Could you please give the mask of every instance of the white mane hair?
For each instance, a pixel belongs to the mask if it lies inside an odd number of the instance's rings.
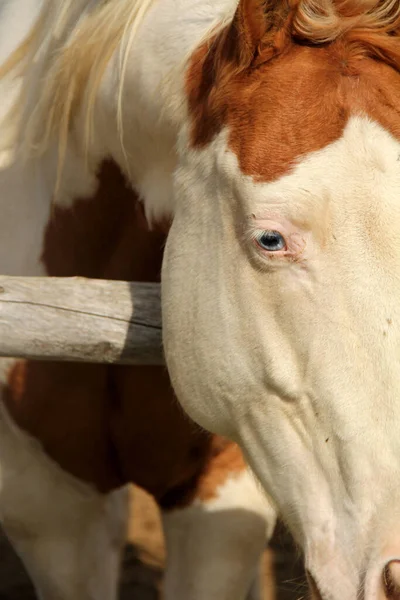
[[[122,89],[128,54],[136,31],[153,0],[44,0],[38,19],[27,36],[0,68],[0,78],[11,77],[20,79],[20,90],[2,125],[2,149],[18,148],[23,156],[40,156],[45,152],[52,140],[59,140],[59,165],[63,162],[70,128],[79,108],[85,103],[85,145],[87,149],[90,140],[92,115],[97,92],[105,70],[115,51],[119,49],[119,85],[117,127],[122,129]]]

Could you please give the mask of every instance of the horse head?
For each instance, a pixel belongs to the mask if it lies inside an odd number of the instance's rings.
[[[176,210],[166,249],[163,270],[164,341],[168,366],[178,398],[190,415],[204,427],[237,440],[263,485],[271,495],[303,551],[315,599],[400,599],[400,46],[400,5],[390,0],[240,0],[233,20],[194,52],[186,72],[187,120],[178,140],[178,164],[174,178]]]

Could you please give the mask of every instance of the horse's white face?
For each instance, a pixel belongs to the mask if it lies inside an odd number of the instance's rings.
[[[330,25],[324,10],[330,3],[240,0],[233,23],[194,55],[187,72],[188,124],[179,141],[179,166],[175,175],[176,212],[167,244],[163,270],[163,309],[165,352],[173,384],[183,407],[200,425],[236,439],[301,546],[315,597],[324,600],[400,600],[400,56],[397,33],[390,31],[388,12],[385,28],[379,20],[394,4],[352,0],[331,2],[331,7],[345,12],[343,22],[332,19],[332,43],[318,46],[312,36],[327,38]],[[357,27],[346,36],[349,25],[347,10],[355,12]],[[334,41],[343,24],[343,38]]]
[[[361,82],[331,72],[328,52],[295,47],[292,54],[262,71],[255,70],[232,84],[221,76],[223,87],[206,91],[202,106],[201,94],[190,97],[191,123],[180,139],[180,161],[175,180],[176,211],[166,250],[163,271],[164,340],[168,366],[178,398],[192,418],[208,429],[237,439],[266,490],[271,494],[305,554],[306,566],[322,599],[355,600],[358,594],[367,600],[400,599],[400,325],[400,152],[398,115],[389,108],[400,88],[398,76],[387,67],[368,66]],[[212,137],[205,129],[221,120]],[[371,82],[381,78],[381,86],[372,91]],[[198,72],[210,73],[203,65]]]
[[[224,132],[206,149],[188,153],[176,176],[177,210],[166,249],[163,279],[163,304],[167,361],[179,399],[189,414],[205,428],[231,436],[240,443],[264,486],[272,495],[304,551],[307,565],[324,598],[355,599],[359,586],[369,590],[368,598],[377,598],[385,563],[400,556],[400,143],[379,125],[364,118],[352,117],[338,141],[303,158],[293,171],[270,184],[257,183],[241,173],[236,157],[228,150]]]

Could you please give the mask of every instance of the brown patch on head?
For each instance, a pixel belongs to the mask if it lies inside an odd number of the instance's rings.
[[[192,58],[187,74],[186,88],[192,125],[191,140],[193,147],[204,147],[226,126],[229,131],[229,148],[237,155],[242,172],[268,182],[286,173],[300,157],[322,148],[339,138],[351,114],[367,113],[393,130],[393,117],[399,123],[399,108],[395,109],[396,114],[386,118],[376,87],[382,88],[385,100],[398,94],[400,62],[400,7],[386,0],[381,3],[367,0],[241,0],[232,23],[209,42],[198,49]],[[391,109],[399,106],[398,101],[390,103]],[[260,9],[264,21],[260,24]]]
[[[298,157],[321,148],[339,138],[347,122],[348,110],[337,94],[340,72],[328,68],[328,49],[315,50],[303,47],[294,47],[279,59],[257,69],[239,73],[223,86],[211,87],[205,91],[202,81],[205,76],[204,70],[205,48],[201,49],[193,60],[188,80],[190,108],[193,121],[192,142],[194,146],[205,146],[226,125],[229,129],[229,146],[238,158],[241,169],[245,174],[253,175],[267,181],[277,178],[286,172]]]

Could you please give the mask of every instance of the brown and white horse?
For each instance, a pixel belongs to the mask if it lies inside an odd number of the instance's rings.
[[[10,57],[3,69],[4,98],[2,136],[0,272],[98,275],[140,279],[140,267],[161,242],[156,231],[140,242],[140,218],[135,200],[116,201],[115,182],[105,189],[115,163],[142,201],[147,221],[157,223],[172,217],[162,267],[164,343],[169,373],[178,400],[200,426],[237,442],[303,550],[313,596],[325,600],[398,600],[400,596],[400,159],[400,4],[398,0],[46,0],[8,0],[2,9],[0,53]],[[6,527],[44,593],[93,597],[93,564],[101,571],[103,559],[110,570],[117,507],[122,493],[100,498],[76,479],[89,480],[105,491],[136,478],[140,463],[147,477],[159,473],[159,460],[168,460],[173,428],[157,402],[148,417],[139,396],[158,379],[138,370],[14,364],[7,372],[0,442],[0,464],[3,475],[0,503]],[[215,466],[208,462],[193,476],[192,505],[165,518],[171,554],[170,598],[242,598],[266,529],[270,530],[275,516],[266,498],[260,498],[246,470],[222,480],[212,518],[197,487]],[[149,435],[159,436],[158,420],[168,424],[166,450],[155,453]],[[113,577],[105,568],[101,594],[111,593]],[[65,557],[63,570],[48,567],[57,552]],[[179,467],[176,489],[188,505]],[[226,521],[220,508],[245,517]],[[24,42],[10,55],[36,18],[40,16]],[[98,512],[82,500],[88,493]],[[252,539],[249,519],[260,536]],[[152,471],[148,455],[158,464]]]

